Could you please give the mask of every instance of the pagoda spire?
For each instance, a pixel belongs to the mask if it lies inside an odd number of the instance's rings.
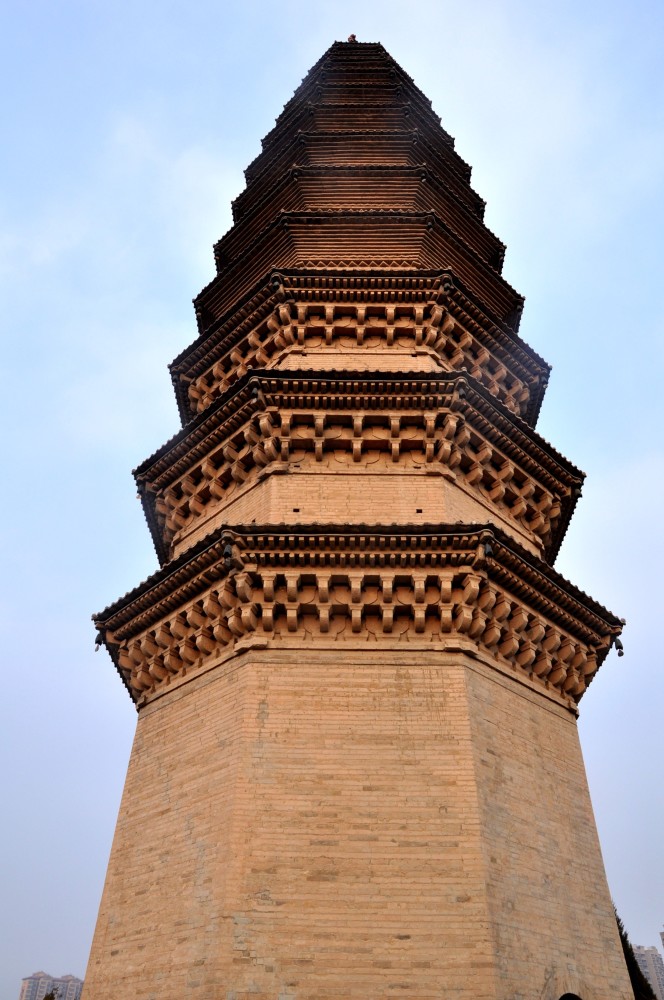
[[[550,368],[518,335],[523,299],[502,276],[504,245],[484,224],[484,203],[470,184],[471,173],[421,91],[381,45],[350,40],[332,45],[304,79],[246,171],[246,188],[233,203],[234,225],[214,246],[215,276],[195,299],[197,337],[169,366],[183,428],[133,472],[161,568],[95,618],[96,628],[139,712],[138,728],[86,981],[91,1000],[202,997],[302,1000],[399,996],[489,999],[631,996],[598,846],[576,732],[577,705],[621,631],[621,621],[555,571],[553,564],[581,492],[584,474],[534,430]]]

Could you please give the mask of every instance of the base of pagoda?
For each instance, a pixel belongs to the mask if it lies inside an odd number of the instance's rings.
[[[304,641],[299,649],[250,649],[185,678],[142,707],[85,985],[86,1000],[216,998],[227,1000],[344,1000],[389,997],[511,1000],[519,996],[556,1000],[567,992],[584,998],[632,998],[592,817],[574,715],[560,698],[491,666],[491,656],[463,652],[452,636],[449,650],[321,648]]]

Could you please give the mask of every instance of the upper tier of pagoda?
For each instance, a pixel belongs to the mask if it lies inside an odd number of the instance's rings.
[[[484,202],[470,185],[471,173],[421,91],[379,43],[334,43],[307,75],[263,142],[263,150],[246,170],[247,186],[234,202],[234,226],[215,245],[216,276],[194,301],[200,337],[170,366],[183,424],[202,412],[249,370],[276,368],[410,371],[430,374],[465,369],[513,412],[534,426],[550,369],[516,334],[524,299],[501,277],[505,245],[483,224]]]
[[[462,289],[474,299],[490,321],[517,331],[523,299],[501,276],[504,246],[483,224],[484,203],[470,185],[470,168],[455,152],[452,138],[444,131],[426,99],[380,44],[334,44],[308,75],[265,140],[263,150],[246,171],[247,188],[234,202],[235,225],[215,246],[217,275],[195,300],[199,329],[204,335],[220,323],[231,308],[252,291],[270,269],[370,269],[428,272],[453,271]]]

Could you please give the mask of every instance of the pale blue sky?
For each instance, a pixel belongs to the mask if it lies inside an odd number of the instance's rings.
[[[135,722],[135,713],[106,653],[94,654],[90,615],[147,576],[157,565],[129,471],[177,430],[177,415],[166,365],[196,334],[191,299],[213,275],[212,244],[230,225],[230,201],[243,187],[242,173],[300,80],[331,42],[348,36],[381,41],[427,95],[473,170],[474,187],[488,202],[486,222],[507,245],[505,276],[526,298],[521,335],[555,367],[538,429],[589,476],[557,567],[628,622],[623,660],[611,654],[581,705],[580,730],[611,890],[633,942],[656,945],[664,917],[661,770],[664,754],[661,650],[664,456],[662,433],[664,158],[664,6],[660,3],[423,2],[263,3],[35,0],[30,4],[4,3],[0,28],[2,154],[0,158],[0,321],[3,327],[4,472],[1,737],[5,815],[1,871],[0,1000],[17,998],[21,978],[39,968],[83,976]]]

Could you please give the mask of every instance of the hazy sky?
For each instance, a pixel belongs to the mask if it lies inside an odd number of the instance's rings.
[[[663,439],[664,7],[661,3],[508,0],[294,3],[153,0],[5,1],[0,29],[2,152],[0,156],[0,317],[3,328],[4,473],[1,733],[5,816],[1,832],[0,1000],[16,1000],[21,978],[37,970],[84,975],[135,722],[135,711],[105,651],[95,655],[90,616],[154,571],[156,559],[129,471],[175,432],[179,423],[166,365],[196,334],[191,299],[213,275],[212,243],[230,226],[230,201],[243,187],[243,172],[302,77],[330,44],[354,31],[361,41],[381,41],[427,95],[473,170],[473,186],[488,202],[486,222],[508,246],[504,275],[526,298],[521,335],[555,367],[537,429],[589,476],[556,567],[628,622],[623,660],[612,653],[581,704],[581,736],[611,891],[634,943],[655,945],[664,917],[661,771],[664,760],[662,628],[664,445]]]

